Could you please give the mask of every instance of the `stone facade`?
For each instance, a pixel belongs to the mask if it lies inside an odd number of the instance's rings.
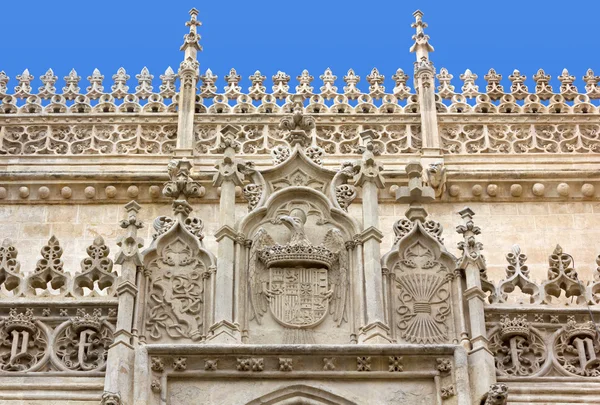
[[[566,69],[560,74],[560,89],[552,89],[545,71],[535,73],[533,87],[519,71],[512,72],[506,90],[493,68],[484,77],[487,87],[479,89],[474,72],[464,72],[459,90],[446,69],[435,70],[421,12],[414,12],[414,80],[400,69],[391,76],[396,86],[386,90],[383,75],[375,68],[367,77],[368,93],[356,87],[361,78],[350,69],[341,84],[329,69],[321,76],[322,86],[305,70],[292,85],[288,74],[277,72],[269,86],[260,71],[251,76],[251,88],[243,89],[235,69],[225,75],[226,88],[219,89],[212,71],[200,72],[197,10],[191,10],[179,72],[167,68],[157,90],[147,69],[135,76],[136,86],[122,67],[105,86],[103,75],[95,69],[86,87],[73,69],[60,92],[52,69],[40,78],[43,84],[36,92],[29,71],[17,76],[14,91],[9,91],[9,78],[0,71],[0,220],[3,240],[0,251],[0,404],[33,404],[175,405],[180,404],[411,404],[428,405],[561,404],[600,403],[600,347],[597,322],[600,309],[600,212],[599,117],[600,79],[589,70],[580,89]]]

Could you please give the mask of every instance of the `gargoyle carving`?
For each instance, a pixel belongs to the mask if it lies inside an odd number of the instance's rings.
[[[435,198],[440,198],[444,193],[446,189],[446,168],[442,162],[439,162],[428,165],[430,166],[425,170],[423,180],[425,184],[433,188],[435,192]]]

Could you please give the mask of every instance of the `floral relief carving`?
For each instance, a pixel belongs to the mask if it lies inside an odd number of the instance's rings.
[[[595,153],[599,151],[600,145],[600,127],[596,125],[584,124],[577,125],[567,124],[530,125],[523,124],[463,125],[451,125],[443,124],[440,131],[442,144],[445,153],[452,154],[469,154],[490,153],[494,154],[549,153],[565,154],[572,153]]]
[[[189,338],[193,340],[199,340],[202,336],[204,296],[204,280],[202,274],[207,270],[204,264],[193,256],[193,251],[184,240],[177,238],[164,248],[162,257],[151,265],[150,270],[156,274],[151,283],[148,307],[148,318],[146,327],[149,332],[151,338],[159,340],[165,332],[170,338]]]
[[[259,203],[263,193],[263,185],[250,183],[245,186],[242,190],[244,197],[248,202],[248,211],[252,211]]]
[[[106,124],[90,125],[61,125],[14,127],[5,127],[5,137],[0,141],[0,151],[13,155],[92,155],[99,154],[103,155],[130,154],[170,154],[175,146],[176,134],[176,126],[170,125],[143,124],[139,125],[110,125]]]

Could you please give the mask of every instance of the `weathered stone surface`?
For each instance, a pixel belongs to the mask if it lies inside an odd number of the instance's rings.
[[[540,69],[528,82],[525,74],[516,70],[506,78],[492,69],[481,77],[469,70],[455,76],[432,63],[433,50],[421,11],[414,12],[414,83],[401,68],[391,76],[395,86],[386,86],[384,72],[374,69],[364,77],[364,90],[354,69],[338,77],[329,69],[315,77],[305,70],[291,84],[289,75],[280,71],[272,77],[273,85],[257,70],[247,90],[235,68],[225,75],[224,89],[211,70],[201,70],[198,10],[192,9],[178,71],[168,67],[157,83],[147,67],[136,75],[121,68],[107,79],[96,69],[85,84],[73,69],[60,84],[52,69],[41,76],[38,90],[28,69],[12,80],[0,71],[0,299],[0,403],[139,405],[216,404],[367,404],[474,405],[599,403],[599,355],[597,316],[600,311],[600,208],[595,191],[600,187],[598,106],[600,78],[588,69],[581,85],[564,69],[553,90],[550,76]]]

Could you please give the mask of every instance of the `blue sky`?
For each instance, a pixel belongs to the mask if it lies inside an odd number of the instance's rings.
[[[156,79],[169,65],[176,69],[182,57],[179,49],[190,7],[200,9],[202,43],[204,50],[199,56],[202,72],[208,67],[219,76],[218,87],[224,86],[223,76],[234,66],[244,79],[243,88],[248,86],[248,76],[258,69],[269,78],[278,70],[283,70],[294,78],[305,68],[315,77],[314,85],[320,85],[318,77],[329,66],[340,81],[350,67],[361,76],[361,87],[366,85],[364,78],[374,66],[386,77],[386,84],[391,85],[391,76],[399,67],[411,75],[414,56],[407,51],[411,45],[413,10],[422,9],[435,52],[431,56],[437,69],[445,66],[456,78],[468,67],[479,76],[478,82],[483,85],[483,76],[492,66],[506,78],[516,68],[527,76],[531,88],[531,77],[541,66],[551,75],[556,86],[556,78],[565,67],[576,76],[578,88],[583,89],[581,78],[589,66],[600,76],[600,53],[598,25],[599,1],[547,1],[491,2],[479,0],[443,1],[413,1],[391,0],[369,1],[284,0],[174,1],[70,1],[28,1],[3,0],[2,5],[2,23],[3,39],[0,43],[0,68],[11,77],[10,88],[16,84],[15,76],[27,68],[36,77],[35,88],[39,86],[38,77],[51,67],[61,80],[73,67],[85,79],[97,66],[108,80],[122,65],[132,77],[146,65]]]

